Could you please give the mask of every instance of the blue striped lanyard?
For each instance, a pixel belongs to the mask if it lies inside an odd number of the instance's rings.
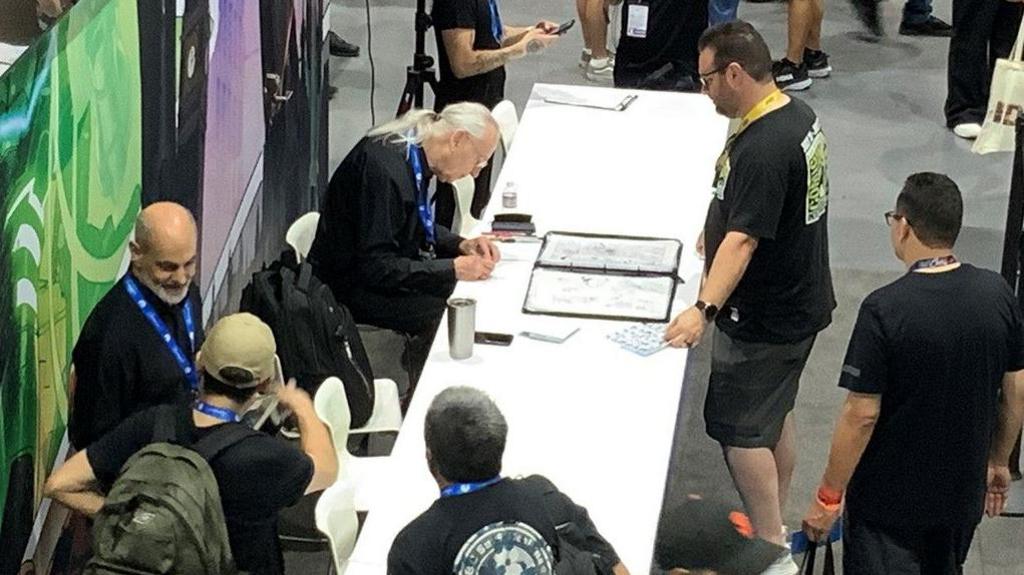
[[[192,358],[185,355],[167,326],[157,313],[153,306],[147,302],[137,283],[131,276],[127,275],[124,282],[125,289],[168,348],[184,374],[193,393],[198,391],[198,378]],[[190,343],[190,352],[194,354],[195,346],[195,333],[191,303],[186,294],[186,299],[182,309],[183,318]]]
[[[503,38],[503,27],[497,5],[497,0],[489,0],[489,5],[491,20],[492,33],[495,40],[500,44]]]
[[[913,272],[918,270],[944,266],[954,264],[958,262],[957,256],[950,254],[952,255],[942,256],[934,258],[928,258],[916,261],[910,268],[909,271]]]
[[[421,150],[420,146],[410,143],[407,147],[407,152],[408,160],[413,171],[416,185],[416,199],[419,218],[425,230],[427,244],[432,247],[436,244],[436,236],[434,216],[430,208],[428,195],[427,184],[424,180],[424,176],[420,154]]]
[[[490,486],[502,480],[502,476],[499,476],[483,482],[467,483],[455,483],[448,486],[441,490],[441,497],[443,498],[463,495],[475,492]]]
[[[200,400],[195,402],[194,409],[200,412],[225,422],[237,422],[241,420],[241,418],[237,413],[232,410],[211,405],[203,401]]]

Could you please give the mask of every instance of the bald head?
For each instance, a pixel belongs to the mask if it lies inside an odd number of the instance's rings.
[[[197,248],[197,226],[191,213],[181,205],[171,202],[158,202],[148,206],[140,212],[136,222],[134,239],[131,245],[132,271],[136,277],[166,303],[179,304],[185,297],[195,272]]]

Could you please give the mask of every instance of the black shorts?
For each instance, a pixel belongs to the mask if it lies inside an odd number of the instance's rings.
[[[785,344],[750,342],[732,339],[719,329],[715,329],[712,341],[712,362],[708,393],[704,407],[706,430],[709,436],[724,446],[747,448],[774,448],[778,442],[785,419],[794,407],[800,377],[816,337],[811,336],[797,343]]]
[[[922,527],[892,527],[859,520],[851,511],[844,520],[843,551],[843,574],[851,575],[960,575],[970,547],[977,523],[958,526]]]

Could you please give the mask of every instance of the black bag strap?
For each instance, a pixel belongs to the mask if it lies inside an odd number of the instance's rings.
[[[157,408],[155,415],[154,428],[151,443],[158,443],[173,442],[177,437],[177,415],[172,406],[167,405],[163,405]]]
[[[259,433],[244,425],[235,423],[229,423],[220,426],[194,444],[192,448],[209,463],[216,459],[223,451],[237,444],[243,440]]]
[[[299,275],[296,284],[296,288],[303,293],[309,294],[312,275],[312,266],[307,262],[302,262],[299,266]]]
[[[819,545],[811,540],[809,542],[800,571],[800,575],[814,575],[815,571],[816,555]],[[828,540],[825,544],[825,553],[823,571],[823,575],[835,575],[835,562],[832,541]]]

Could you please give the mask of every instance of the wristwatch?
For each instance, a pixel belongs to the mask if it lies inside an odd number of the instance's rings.
[[[699,300],[694,305],[694,307],[703,313],[704,317],[707,322],[713,322],[719,311],[719,308],[715,305]]]

